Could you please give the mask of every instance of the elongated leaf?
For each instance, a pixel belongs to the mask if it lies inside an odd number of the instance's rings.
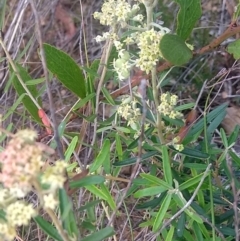
[[[82,71],[77,64],[69,55],[58,49],[48,44],[44,44],[44,50],[48,69],[55,75],[62,84],[75,94],[82,99],[86,97],[86,89],[84,77]]]
[[[93,185],[88,185],[90,186],[85,186],[85,188],[95,195],[104,200],[107,200],[108,196],[100,189]]]
[[[177,224],[177,231],[176,229],[177,236],[181,238],[183,235],[185,227],[186,221],[186,214],[183,212],[181,215]]]
[[[111,96],[108,91],[105,87],[102,87],[102,91],[105,98],[106,98],[107,102],[113,106],[115,105],[115,102]]]
[[[111,161],[109,160],[110,146],[110,141],[109,139],[105,139],[102,147],[99,154],[98,155],[90,167],[89,170],[90,173],[97,171],[100,166],[103,165],[104,161],[105,162]]]
[[[102,176],[94,175],[90,175],[92,176],[87,176],[79,180],[75,181],[71,181],[69,184],[70,188],[76,188],[85,187],[91,185],[100,184],[104,182],[105,180],[106,179]]]
[[[59,204],[61,216],[61,220],[64,228],[67,232],[69,236],[74,237],[78,237],[78,229],[74,215],[72,207],[72,204],[65,190],[66,189],[60,189],[59,192]]]
[[[199,159],[204,159],[209,157],[209,155],[208,154],[203,152],[199,150],[186,147],[179,153],[181,153],[187,156],[193,157]],[[169,148],[176,150],[173,147],[169,146]]]
[[[192,207],[187,207],[189,208],[184,209],[184,212],[192,219],[199,223],[203,223],[202,219],[199,216],[194,210]],[[186,204],[187,202],[184,198],[180,193],[178,193],[173,195],[173,198],[179,207],[183,208]]]
[[[174,226],[171,226],[170,230],[169,230],[166,238],[165,241],[172,241],[173,240],[173,236],[175,228]]]
[[[193,136],[203,130],[204,123],[204,119],[202,117],[190,130],[184,140],[184,143],[188,143],[192,138]],[[209,113],[208,113],[206,117],[207,123],[208,124],[212,122],[217,116],[224,112],[226,112],[226,109],[228,105],[228,103],[225,103],[219,106],[215,109]]]
[[[228,146],[228,142],[226,134],[223,128],[220,129],[220,133],[222,141],[222,142],[225,148],[229,147]]]
[[[219,113],[219,115],[214,118],[214,119],[209,125],[207,129],[207,133],[209,137],[212,135],[212,134],[216,129],[222,122],[224,118],[226,115],[226,111],[222,111],[224,112]]]
[[[80,212],[86,210],[95,206],[101,202],[100,200],[96,200],[94,201],[88,202],[86,205],[82,206],[77,210],[80,211]]]
[[[134,195],[135,198],[139,198],[147,196],[152,196],[160,194],[165,191],[167,190],[167,188],[162,186],[153,186],[155,187],[150,187],[142,189],[137,191]]]
[[[230,146],[237,141],[238,136],[239,134],[240,126],[238,125],[236,125],[228,140],[229,146]]]
[[[112,196],[108,188],[103,184],[100,185],[102,190],[107,197],[107,200],[106,200],[108,203],[110,207],[113,211],[117,208],[116,205],[116,204],[113,197]]]
[[[184,40],[186,40],[190,35],[196,23],[199,19],[201,16],[201,1],[199,0],[173,0],[180,5],[180,11],[178,12],[177,21],[177,34]]]
[[[38,216],[34,218],[34,220],[44,232],[55,240],[59,241],[63,241],[63,240],[54,226],[50,223],[44,219],[40,216]]]
[[[27,110],[31,115],[37,122],[41,123],[41,120],[38,115],[38,109],[29,96],[26,92],[26,91],[23,87],[19,81],[12,68],[10,68],[11,74],[15,76],[13,77],[12,81],[13,85],[18,95],[20,96],[24,95],[24,97],[22,100],[23,105],[24,105]],[[23,67],[18,64],[15,64],[17,68],[19,74],[24,82],[24,83],[28,81],[33,79],[28,75],[28,73]],[[38,103],[41,104],[40,101],[40,99],[38,97],[38,92],[36,86],[30,85],[32,86],[27,86],[28,89],[31,94],[35,100],[39,99]]]
[[[81,99],[74,105],[73,110],[76,110],[82,107],[90,100],[96,96],[96,95],[97,94],[93,93],[88,95],[83,99]]]
[[[155,220],[153,226],[153,231],[155,232],[159,229],[163,222],[163,220],[168,209],[172,198],[172,194],[170,193],[168,193],[163,202],[158,212]]]
[[[174,65],[180,66],[187,63],[192,57],[192,51],[190,50],[182,39],[182,38],[177,35],[169,34],[165,34],[162,38],[160,42],[160,49],[162,54],[165,59]]]
[[[149,208],[153,209],[160,205],[161,205],[161,204],[167,193],[167,191],[166,191],[160,195],[160,197],[155,198],[151,200],[137,205],[136,208],[137,209],[145,209]]]
[[[113,234],[114,236],[114,231],[112,227],[107,227],[103,229],[88,236],[80,240],[83,241],[97,241],[106,240],[107,238],[112,236]]]
[[[67,149],[65,153],[65,160],[67,163],[70,159],[70,158],[72,155],[76,147],[78,141],[78,137],[76,135],[72,140]]]
[[[196,176],[192,177],[194,178],[189,179],[183,183],[179,186],[179,190],[183,191],[184,189],[188,189],[190,187],[195,185],[199,183],[203,175],[203,174],[203,173]]]
[[[202,170],[206,170],[207,166],[207,164],[195,163],[184,163],[184,167],[192,168],[200,171]]]
[[[173,187],[167,183],[159,178],[149,174],[143,173],[139,174],[142,175],[140,176],[147,180],[153,184],[165,187],[166,189],[170,189]]]
[[[9,109],[5,115],[3,116],[2,121],[6,120],[15,110],[22,101],[26,94],[23,94],[18,97],[18,98],[14,103]]]
[[[193,222],[193,230],[198,241],[203,241],[203,237],[200,229],[197,222]]]
[[[126,159],[122,161],[114,162],[113,165],[116,166],[126,166],[131,165],[135,163],[137,159],[137,157],[133,157],[133,158]],[[157,154],[159,152],[155,151],[150,151],[152,152],[148,152],[142,155],[141,157],[141,161],[142,161],[151,157]]]
[[[163,166],[164,178],[167,183],[171,186],[172,186],[172,173],[171,169],[169,156],[167,147],[166,146],[162,146],[162,158]]]

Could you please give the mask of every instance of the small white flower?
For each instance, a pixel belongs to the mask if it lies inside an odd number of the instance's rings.
[[[52,193],[48,194],[43,196],[43,202],[44,208],[48,208],[52,210],[54,210],[58,204],[58,200],[56,200],[56,199]]]

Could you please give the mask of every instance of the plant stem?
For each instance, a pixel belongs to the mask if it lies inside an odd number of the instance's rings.
[[[158,136],[162,145],[163,144],[165,143],[165,140],[163,136],[162,126],[161,122],[162,122],[161,114],[157,109],[159,105],[159,98],[157,86],[157,81],[156,68],[153,68],[151,74],[152,72],[152,82],[153,96],[156,110],[157,116],[156,124],[158,133]]]
[[[111,40],[109,40],[106,46],[106,49],[104,57],[101,61],[100,65],[102,65],[103,66],[100,79],[97,87],[96,94],[96,100],[95,113],[96,115],[94,123],[94,130],[91,145],[93,147],[95,143],[96,139],[97,127],[98,121],[97,117],[99,109],[100,97],[101,89],[104,82],[105,77],[107,72],[107,63],[112,49],[113,43],[113,41]],[[90,148],[88,153],[88,157],[90,157],[92,150],[92,148]]]
[[[157,84],[157,74],[156,67],[155,67],[151,69],[152,81],[152,85],[154,101],[157,115],[156,125],[158,133],[158,136],[162,145],[163,143],[164,145],[165,141],[163,135],[161,122],[162,122],[161,114],[157,109],[159,105],[159,99]],[[153,22],[153,9],[156,3],[156,1],[152,1],[150,4],[150,1],[144,1],[144,4],[146,8],[147,18],[147,29],[150,29],[154,27],[150,24]]]
[[[60,235],[63,240],[64,241],[71,241],[69,237],[68,237],[61,224],[56,216],[56,215],[52,210],[48,208],[44,208],[45,211],[47,212],[55,226],[58,231]],[[40,186],[40,185],[37,180],[32,180],[32,183],[34,187],[35,188],[39,198],[41,205],[44,205],[43,196],[43,191]]]

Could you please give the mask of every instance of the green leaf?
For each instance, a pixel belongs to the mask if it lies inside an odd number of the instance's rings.
[[[100,200],[95,200],[90,202],[89,203],[88,201],[86,205],[82,206],[77,210],[80,211],[80,212],[88,209],[93,207],[101,202]]]
[[[116,166],[126,166],[131,165],[135,163],[137,159],[137,157],[133,157],[133,158],[126,159],[122,161],[114,162],[113,165]],[[152,152],[148,152],[142,155],[141,157],[141,161],[142,161],[151,157],[157,154],[159,152],[155,151],[150,151]]]
[[[172,194],[170,193],[168,193],[163,202],[158,212],[153,225],[153,232],[155,232],[159,229],[162,224],[163,220],[168,209],[172,198]]]
[[[104,192],[100,189],[93,185],[88,185],[90,186],[85,186],[86,189],[95,195],[104,200],[107,200],[108,197],[105,192]]]
[[[22,102],[25,107],[31,115],[37,122],[41,123],[41,120],[39,116],[38,115],[38,109],[37,107],[32,100],[28,95],[23,87],[19,81],[11,67],[10,70],[10,71],[12,75],[14,75],[13,79],[12,80],[13,85],[18,95],[20,96],[24,95],[24,97],[22,100]],[[25,83],[30,80],[32,80],[33,79],[29,76],[27,71],[23,67],[16,63],[17,70],[21,78],[24,82]],[[32,96],[35,100],[38,98],[38,92],[36,86],[35,86],[32,85],[27,87]],[[39,100],[38,103],[40,104]]]
[[[105,162],[109,161],[111,161],[107,159],[110,159],[109,152],[110,154],[110,141],[109,139],[105,139],[102,147],[99,154],[98,155],[94,161],[91,165],[89,169],[90,174],[91,173],[97,171],[100,166]]]
[[[149,174],[143,173],[141,173],[140,176],[145,179],[149,181],[150,183],[161,186],[165,187],[167,189],[171,189],[172,187],[172,186],[160,179],[156,177]]]
[[[202,117],[190,130],[188,133],[187,138],[186,136],[183,142],[183,143],[187,143],[191,141],[193,136],[203,130],[204,124],[204,120]],[[209,113],[208,113],[206,117],[207,123],[208,124],[210,123],[216,118],[223,113],[226,113],[226,109],[228,105],[228,103],[225,103],[219,106],[215,109]],[[210,131],[209,129],[208,131]]]
[[[231,54],[233,54],[234,59],[236,59],[236,60],[240,58],[240,39],[237,40],[229,44],[227,48],[227,52]]]
[[[173,240],[173,236],[175,228],[174,226],[171,226],[169,231],[168,232],[167,236],[165,240],[166,241],[172,241]]]
[[[102,91],[104,96],[110,105],[111,104],[113,106],[117,105],[115,103],[115,102],[112,97],[109,93],[107,89],[104,87],[102,87]]]
[[[67,232],[69,236],[76,237],[80,236],[79,235],[78,232],[78,228],[76,224],[76,222],[73,211],[72,206],[72,204],[65,190],[66,189],[60,189],[59,192],[59,203],[61,218],[62,223],[64,228]]]
[[[181,238],[183,235],[185,229],[186,219],[186,214],[183,212],[180,216],[179,220],[177,224],[177,231],[176,229],[177,236]]]
[[[113,197],[112,196],[109,190],[105,185],[106,184],[102,184],[100,185],[102,190],[107,197],[106,201],[107,201],[110,207],[113,211],[117,208],[116,205],[116,204]]]
[[[193,157],[199,159],[204,159],[209,157],[209,154],[203,152],[199,150],[186,147],[184,147],[184,149],[179,153],[181,153],[187,156]],[[168,147],[172,149],[175,150],[173,147],[170,146]]]
[[[34,218],[34,220],[44,232],[55,240],[59,241],[63,241],[63,240],[56,229],[52,224],[48,222],[40,216],[38,216]]]
[[[150,187],[142,189],[137,191],[134,195],[135,198],[141,198],[147,196],[152,196],[160,194],[165,191],[167,190],[167,188],[162,186],[153,186],[155,187]]]
[[[65,119],[62,121],[61,122],[58,127],[58,132],[60,137],[62,137],[64,134],[65,129],[67,124],[67,120]]]
[[[73,153],[78,142],[78,137],[76,136],[74,137],[73,138],[66,151],[64,157],[65,155],[65,160],[67,163],[70,159]]]
[[[19,96],[17,100],[15,100],[14,104],[10,107],[6,114],[2,117],[2,121],[6,120],[9,116],[13,113],[20,103],[22,103],[22,101],[26,94],[23,94]]]
[[[186,181],[179,186],[179,190],[183,191],[184,189],[188,189],[190,187],[195,185],[199,183],[203,175],[203,174],[204,173],[200,174],[196,176],[195,176],[192,178]]]
[[[228,142],[226,134],[223,128],[220,129],[220,134],[222,142],[225,148],[228,148]]]
[[[184,163],[184,167],[191,168],[195,169],[199,171],[204,170],[206,170],[207,166],[207,164],[195,163]]]
[[[83,99],[79,99],[73,107],[73,110],[77,110],[84,106],[87,102],[96,96],[96,94],[94,93],[90,94],[89,94]]]
[[[185,208],[184,211],[189,217],[199,223],[203,223],[202,219],[199,216],[192,207],[187,207],[189,208]],[[182,208],[186,205],[187,201],[186,201],[183,196],[180,192],[175,194],[174,193],[173,198],[178,206]]]
[[[229,145],[230,146],[237,141],[237,139],[239,134],[240,126],[238,125],[236,125],[233,131],[229,137],[228,141]]]
[[[178,12],[177,19],[177,33],[185,42],[190,35],[197,21],[201,16],[202,12],[201,11],[201,1],[199,0],[176,0],[174,1],[180,5],[180,11]]]
[[[222,111],[224,112],[219,113],[219,115],[214,118],[214,119],[209,125],[207,129],[207,134],[209,137],[209,139],[212,134],[216,129],[222,122],[224,118],[226,115],[226,111]]]
[[[233,160],[237,165],[239,168],[240,166],[240,157],[234,153],[234,152],[230,150],[229,152],[228,152]]]
[[[200,241],[203,241],[203,237],[201,231],[197,222],[193,222],[193,226],[192,226],[193,228],[194,234],[195,232],[196,240]]]
[[[41,78],[37,79],[34,79],[26,81],[25,83],[27,86],[30,85],[36,85],[44,82],[45,80],[45,78]]]
[[[85,187],[89,185],[101,184],[102,183],[106,180],[105,179],[103,176],[94,175],[90,175],[92,176],[87,176],[83,178],[76,181],[71,181],[69,184],[70,188],[76,188]]]
[[[146,209],[150,208],[153,209],[160,205],[161,205],[162,201],[165,197],[167,193],[167,192],[166,190],[163,194],[162,192],[160,196],[149,201],[144,202],[136,205],[136,209]]]
[[[44,50],[46,59],[47,67],[59,80],[63,85],[82,99],[86,97],[86,89],[84,76],[82,72],[82,71],[78,65],[69,55],[58,49],[48,44],[44,44]]]
[[[165,59],[171,63],[171,64],[179,66],[186,64],[192,57],[192,52],[187,46],[182,38],[177,35],[169,34],[165,34],[162,38],[160,42],[160,49],[162,54],[164,58]]]
[[[98,241],[105,240],[105,239],[114,235],[114,231],[112,227],[107,227],[103,229],[101,229],[101,230],[90,235],[80,240],[83,241]]]
[[[162,146],[162,156],[163,168],[164,178],[167,183],[171,186],[172,186],[172,173],[171,169],[169,156],[167,147],[166,146]]]
[[[116,146],[116,153],[119,160],[122,160],[123,154],[123,149],[121,139],[119,133],[116,132],[115,134]]]

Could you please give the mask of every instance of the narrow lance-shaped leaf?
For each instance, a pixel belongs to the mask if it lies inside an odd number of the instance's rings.
[[[19,81],[17,76],[15,74],[11,67],[10,70],[12,75],[13,74],[14,76],[12,80],[13,85],[19,96],[23,95],[24,93],[24,97],[22,100],[23,105],[24,105],[27,110],[31,115],[37,122],[41,123],[41,120],[38,115],[38,108],[34,103],[26,92],[26,91]],[[15,64],[17,68],[19,74],[24,83],[32,79],[24,68],[18,64]],[[31,86],[27,86],[28,90],[31,94],[32,96],[36,101],[37,97],[39,101],[38,94],[38,92],[36,86],[32,85]],[[37,102],[40,103],[40,101]]]

